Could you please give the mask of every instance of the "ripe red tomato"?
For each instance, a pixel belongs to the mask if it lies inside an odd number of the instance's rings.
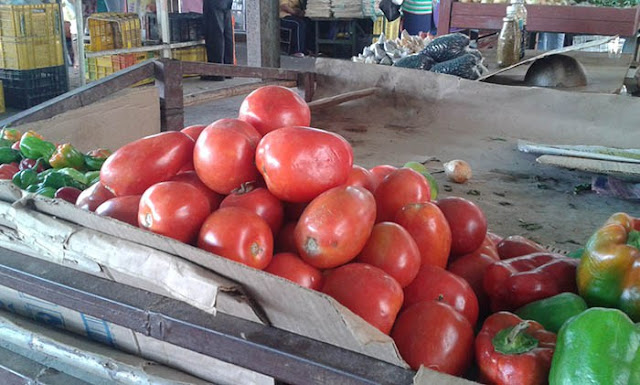
[[[285,278],[305,287],[315,290],[319,290],[322,288],[323,276],[320,270],[306,263],[297,255],[293,253],[279,253],[274,255],[270,263],[265,269],[266,272]]]
[[[393,221],[399,211],[407,204],[415,203],[430,202],[431,190],[427,180],[421,174],[410,168],[401,168],[390,173],[378,186],[375,191],[375,196],[377,207],[377,222],[388,221]]]
[[[355,261],[369,264],[380,268],[390,275],[403,287],[411,283],[417,274],[421,264],[420,252],[415,242],[410,234],[404,228],[397,224],[392,222],[382,222],[375,225],[368,240],[363,249]]]
[[[398,317],[391,335],[402,357],[414,370],[418,370],[421,365],[434,370],[458,376],[462,376],[471,365],[473,354],[474,331],[471,325],[466,318],[450,306],[444,303],[436,301],[427,301],[415,304],[402,312]]]
[[[194,141],[182,132],[164,132],[143,138],[127,144],[114,152],[103,164],[100,174],[100,180],[104,186],[118,196],[142,194],[149,187],[157,183],[165,181],[176,175],[181,168],[191,159],[194,147]]]
[[[548,252],[545,248],[537,243],[520,235],[512,235],[505,238],[498,243],[496,247],[500,258],[502,260],[515,258],[533,253],[544,252]]]
[[[353,166],[353,150],[351,146],[343,137],[327,131],[305,127],[284,127],[265,135],[260,142],[256,151],[256,166],[264,178],[268,188],[275,196],[282,200],[292,202],[308,202],[323,192],[345,183]]]
[[[357,165],[353,165],[352,169],[346,182],[344,183],[347,185],[363,187],[372,193],[375,191],[374,178],[373,174],[368,170],[362,167]]]
[[[325,192],[312,201],[304,211],[295,228],[295,238],[297,250],[304,261],[319,269],[332,268],[346,263],[355,258],[364,246],[371,233],[375,218],[375,201],[372,194],[363,188],[351,186],[339,186]]]
[[[374,192],[377,187],[382,181],[388,175],[397,169],[397,167],[389,165],[379,165],[374,167],[369,170],[373,176],[374,188]]]
[[[451,245],[451,231],[445,217],[437,206],[430,202],[405,205],[398,213],[394,221],[402,226],[411,234],[417,245],[421,254],[421,265],[427,264],[446,268]]]
[[[91,211],[95,211],[98,206],[115,196],[112,192],[105,188],[101,182],[96,182],[91,186],[83,191],[78,197],[75,203],[77,207]]]
[[[478,305],[478,301],[473,290],[466,280],[440,267],[429,265],[422,265],[417,275],[411,284],[404,288],[405,301],[403,306],[408,307],[418,302],[431,301],[440,301],[448,304],[465,316],[472,326],[476,325],[479,310]]]
[[[289,202],[283,202],[284,209],[285,215],[285,219],[289,221],[297,221],[300,217],[309,203],[310,202],[301,202],[297,203]]]
[[[240,189],[236,190],[222,200],[219,208],[228,207],[244,207],[257,214],[265,220],[269,225],[274,235],[279,232],[283,222],[284,214],[284,209],[281,201],[272,194],[265,188],[254,188],[249,185],[243,185]]]
[[[199,178],[211,189],[218,193],[225,195],[238,188],[244,183],[255,181],[258,177],[258,171],[254,164],[255,147],[252,143],[252,139],[239,129],[230,128],[228,120],[216,122],[204,129],[195,145],[193,156],[195,170]],[[244,121],[234,120],[240,125],[247,125]]]
[[[403,302],[403,292],[399,284],[389,275],[379,268],[364,263],[350,263],[333,270],[326,276],[322,291],[333,298],[385,334],[389,334]]]
[[[181,132],[185,134],[191,138],[196,142],[199,136],[206,126],[204,125],[191,125],[193,126],[189,126],[182,129]]]
[[[189,183],[169,181],[156,184],[145,191],[140,201],[138,216],[138,222],[140,227],[158,234],[164,235],[189,244],[195,240],[202,224],[211,211],[209,202],[206,196],[201,190]]]
[[[462,258],[471,255],[475,255],[484,254],[488,256],[492,259],[496,261],[501,260],[496,246],[491,238],[488,232],[484,240],[481,245],[477,249],[470,253],[463,255],[450,255],[448,260],[448,264],[451,265],[455,261],[460,258]]]
[[[238,119],[231,119],[227,118],[215,121],[209,126],[214,126],[218,128],[229,129],[241,133],[245,135],[249,138],[252,145],[255,148],[263,136],[257,131],[255,127],[248,123],[242,120]]]
[[[311,116],[309,107],[302,97],[293,91],[287,88],[279,86],[264,86],[250,93],[242,102],[239,112],[239,119],[243,120],[254,126],[261,135],[265,135],[269,132],[287,126],[309,126],[311,121]]]
[[[138,228],[138,209],[141,195],[133,195],[131,196],[126,196],[114,197],[101,204],[95,209],[95,213],[102,216],[110,217],[129,224]]]
[[[284,224],[276,236],[274,247],[274,252],[281,253],[288,252],[297,254],[298,253],[295,242],[295,227],[298,222],[289,222]]]
[[[479,248],[482,243],[485,239],[487,231],[487,223],[485,215],[479,207],[474,203],[466,199],[459,197],[447,197],[438,200],[436,203],[446,218],[451,230],[452,237],[451,254],[456,255],[462,255],[470,253]]]
[[[198,247],[221,256],[260,270],[264,269],[271,261],[273,254],[273,236],[268,224],[261,217],[245,208],[237,207],[227,207],[216,210],[206,219],[200,231],[198,242]]]
[[[178,182],[184,182],[192,185],[197,188],[206,196],[210,206],[211,211],[218,209],[224,197],[223,195],[217,193],[209,188],[200,180],[195,171],[188,171],[178,174],[169,180],[171,181]]]
[[[19,166],[18,168],[18,163],[15,162],[13,163],[4,164],[0,165],[0,180],[11,180],[16,173],[20,171]]]

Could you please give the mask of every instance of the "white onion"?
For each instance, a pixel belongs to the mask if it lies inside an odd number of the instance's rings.
[[[470,165],[466,161],[455,159],[457,160],[452,160],[443,164],[445,173],[448,179],[456,183],[464,183],[469,180],[472,176],[472,171]]]

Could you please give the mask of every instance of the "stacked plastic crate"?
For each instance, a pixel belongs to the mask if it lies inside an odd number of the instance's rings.
[[[7,106],[22,109],[28,108],[43,102],[68,91],[68,75],[64,61],[59,4],[22,5],[0,5],[0,81],[2,81]]]

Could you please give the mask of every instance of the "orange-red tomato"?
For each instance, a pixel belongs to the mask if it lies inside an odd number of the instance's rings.
[[[295,235],[296,247],[302,259],[313,266],[323,269],[336,267],[346,263],[355,258],[364,246],[371,233],[375,218],[375,201],[372,194],[364,188],[351,186],[339,186],[325,192],[312,201],[307,207],[300,218],[295,229]]]
[[[285,219],[289,221],[297,221],[300,217],[309,203],[310,202],[300,202],[296,203],[292,202],[283,202],[285,215]]]
[[[408,307],[418,302],[431,301],[440,301],[448,304],[465,316],[472,326],[476,325],[479,310],[478,305],[478,301],[474,292],[470,285],[462,278],[440,267],[429,265],[422,265],[417,275],[411,284],[404,288],[405,301],[403,306]]]
[[[198,240],[198,247],[221,256],[260,270],[264,269],[271,261],[273,254],[273,236],[269,226],[264,219],[247,209],[239,207],[227,207],[218,209],[207,218],[201,228]]]
[[[284,224],[278,233],[275,238],[274,247],[274,251],[278,253],[288,252],[298,254],[297,248],[295,242],[295,227],[297,222],[289,222]]]
[[[176,175],[181,168],[190,160],[193,154],[194,142],[190,137],[180,132],[164,132],[146,137],[127,144],[117,150],[106,160],[101,169],[100,180],[104,186],[118,196],[142,194],[149,187],[157,183],[165,181]]]
[[[197,188],[206,196],[210,206],[211,211],[218,209],[224,197],[223,195],[217,193],[206,186],[200,179],[195,171],[188,171],[178,174],[169,180],[171,181],[180,182],[184,182],[192,185]]]
[[[254,212],[264,219],[269,225],[274,235],[278,233],[282,225],[284,216],[284,209],[281,201],[272,194],[264,187],[254,188],[248,185],[244,185],[240,189],[236,190],[224,198],[220,205],[221,208],[226,207],[244,207]]]
[[[428,264],[445,268],[447,264],[451,245],[451,231],[445,217],[437,206],[430,202],[425,202],[406,205],[397,214],[395,221],[407,230],[412,236],[419,248],[421,255],[421,265]]]
[[[114,197],[102,203],[95,209],[95,213],[102,216],[110,217],[129,224],[138,228],[138,209],[141,195],[133,195],[131,196],[126,196]]]
[[[250,93],[243,101],[240,107],[239,114],[239,119],[243,120],[254,126],[261,135],[265,135],[269,132],[287,126],[309,126],[311,121],[311,116],[309,107],[302,97],[290,89],[279,86],[264,86]]]
[[[402,357],[415,371],[422,365],[430,369],[458,376],[464,375],[471,365],[474,353],[473,349],[474,335],[473,328],[467,319],[449,305],[436,301],[428,301],[415,304],[400,313],[394,326],[391,335]]]
[[[156,184],[145,191],[140,201],[138,216],[138,222],[140,227],[158,234],[164,235],[189,244],[195,240],[202,224],[211,211],[208,199],[202,191],[190,183],[169,181]]]
[[[350,144],[341,136],[327,131],[305,127],[284,127],[265,135],[258,145],[256,152],[256,166],[264,178],[268,188],[275,196],[282,200],[292,202],[308,202],[323,192],[345,183],[353,166],[353,150]]]
[[[375,196],[377,207],[377,222],[388,221],[393,221],[400,210],[407,204],[415,203],[430,202],[431,189],[425,177],[419,173],[409,168],[401,168],[390,173],[378,186],[375,191]]]
[[[384,333],[389,334],[403,302],[403,292],[397,281],[380,269],[371,265],[360,263],[351,263],[332,270],[326,276],[322,291],[330,296],[372,325]]]
[[[388,175],[397,169],[397,167],[390,165],[379,165],[374,167],[369,170],[373,176],[374,188],[374,192],[377,187],[382,181]]]
[[[417,274],[421,264],[420,252],[415,242],[410,234],[404,228],[397,224],[392,222],[382,222],[375,225],[368,240],[363,249],[355,260],[358,262],[367,263],[380,268],[390,275],[403,287],[411,283]]]
[[[104,187],[101,182],[96,182],[91,186],[83,191],[78,197],[75,204],[77,207],[91,211],[95,211],[98,206],[115,196],[113,193]]]
[[[189,126],[182,129],[181,132],[185,134],[191,138],[196,142],[199,136],[206,126],[207,125],[191,125],[193,126]]]
[[[483,212],[476,204],[466,199],[459,197],[444,197],[435,202],[438,206],[446,218],[452,233],[451,255],[462,255],[470,253],[479,248],[485,239],[487,231],[487,221]]]
[[[0,180],[11,180],[16,173],[20,171],[18,164],[18,163],[14,162],[12,163],[4,164],[0,165]]]
[[[274,255],[270,263],[265,269],[266,272],[285,278],[302,286],[315,290],[320,290],[322,286],[323,276],[320,270],[306,263],[297,255],[293,253],[279,253]]]
[[[231,119],[227,118],[218,120],[210,124],[210,126],[213,125],[218,128],[229,129],[241,133],[245,135],[249,138],[252,145],[255,148],[259,142],[263,135],[259,133],[254,126],[242,120],[238,119]]]
[[[374,178],[373,174],[368,170],[362,167],[354,164],[347,180],[344,184],[349,185],[363,187],[372,193],[374,193],[375,189],[375,185]]]

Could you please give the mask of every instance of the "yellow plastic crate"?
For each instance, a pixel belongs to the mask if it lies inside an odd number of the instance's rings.
[[[5,108],[4,93],[3,88],[2,81],[0,81],[0,114],[4,113],[6,111]]]
[[[139,47],[142,46],[141,29],[141,24],[137,14],[133,13],[98,13],[88,18],[88,23],[90,35],[90,51],[95,52],[114,49]]]
[[[61,39],[56,36],[45,36],[41,37],[0,37],[0,68],[6,69],[25,70],[59,66],[64,64],[63,49]]]
[[[399,18],[391,22],[390,22],[384,17],[379,17],[374,21],[373,29],[374,41],[377,41],[377,36],[384,32],[387,39],[394,39],[399,37],[400,29],[400,20]]]
[[[125,54],[109,55],[87,58],[85,61],[85,68],[86,72],[85,77],[88,81],[93,81],[101,79],[118,71],[134,65],[148,59],[148,54],[145,52],[141,53],[135,53]],[[153,82],[154,78],[149,78],[135,84],[132,86],[136,86]]]
[[[182,61],[199,62],[207,62],[206,54],[206,50],[204,45],[200,45],[198,46],[189,47],[174,49],[172,51],[172,55],[174,59]]]
[[[0,36],[5,37],[29,37],[60,36],[62,24],[60,18],[59,5],[55,3],[51,4],[25,5],[0,5]]]

